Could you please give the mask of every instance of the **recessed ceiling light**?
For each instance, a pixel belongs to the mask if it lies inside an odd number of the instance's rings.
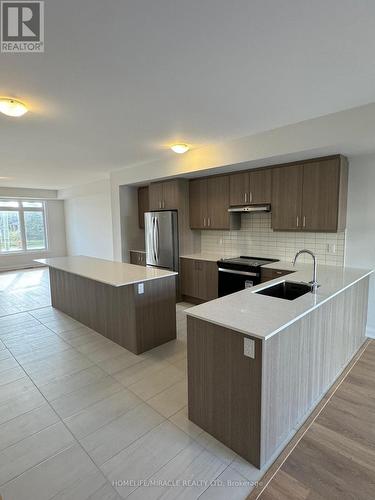
[[[173,144],[171,147],[171,148],[175,153],[182,154],[188,151],[189,150],[189,146],[187,144],[183,144],[179,143],[181,144]]]
[[[17,117],[19,117],[25,114],[28,110],[26,106],[21,102],[14,99],[8,98],[0,98],[0,112],[8,116]]]

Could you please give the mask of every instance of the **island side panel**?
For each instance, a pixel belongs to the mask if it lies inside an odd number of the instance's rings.
[[[171,276],[143,282],[143,292],[134,284],[118,287],[108,285],[64,271],[50,268],[51,297],[53,306],[132,352],[138,354],[176,338],[175,277]]]
[[[144,294],[138,294],[138,285],[134,285],[135,295],[135,307],[137,338],[137,352],[141,353],[176,338],[176,276],[171,276],[160,279],[152,280],[144,282]]]
[[[188,317],[188,399],[189,419],[259,468],[260,460],[260,430],[262,343],[259,339],[252,339],[255,343],[255,358],[253,359],[244,355],[244,335],[198,319]]]
[[[345,290],[285,329],[264,342],[263,349],[261,444],[261,464],[265,464],[292,435],[304,421],[334,382],[365,341],[369,281],[368,276]]]
[[[50,277],[52,306],[60,310],[80,322],[98,332],[104,336],[131,351],[137,354],[137,342],[133,285],[121,287],[115,287],[57,269],[50,268]]]

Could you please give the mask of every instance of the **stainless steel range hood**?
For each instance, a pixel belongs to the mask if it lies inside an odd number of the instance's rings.
[[[260,205],[255,205],[235,206],[228,208],[228,212],[233,213],[246,213],[251,212],[249,213],[260,212],[270,212],[271,210],[271,205],[269,204],[258,204]]]

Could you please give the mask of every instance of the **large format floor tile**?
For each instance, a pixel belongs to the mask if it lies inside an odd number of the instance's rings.
[[[6,448],[0,452],[0,485],[18,476],[27,470],[60,451],[70,446],[74,443],[73,437],[62,423],[59,422],[18,442]]]
[[[141,486],[127,497],[132,500],[174,499],[197,499],[225,469],[226,465],[221,462],[218,458],[194,442],[183,450],[150,478],[155,485],[147,485]],[[173,486],[168,486],[171,482]]]
[[[129,391],[124,389],[89,406],[72,416],[65,419],[64,421],[73,434],[78,438],[82,438],[94,432],[127,412],[138,405],[143,401]]]
[[[87,452],[92,457],[96,464],[101,465],[162,422],[163,417],[146,404],[143,403],[84,438],[80,441]]]
[[[128,386],[130,390],[131,390],[141,398],[146,401],[156,395],[183,379],[184,377],[180,370],[170,365],[135,383]]]
[[[65,395],[51,401],[52,406],[61,418],[71,417],[86,408],[122,390],[123,388],[116,380],[109,376],[107,376],[98,380],[98,381]]]
[[[248,479],[252,471],[251,466],[190,421],[187,415],[186,331],[186,309],[190,304],[178,304],[176,308],[177,324],[177,339],[137,356],[59,311],[51,307],[47,269],[0,274],[0,494],[7,500],[118,500],[125,497],[145,499],[168,498],[245,498],[250,489],[249,484],[237,486],[234,496],[226,483]],[[159,486],[143,484],[146,480],[159,481]],[[221,480],[220,487],[209,486],[217,478]],[[175,481],[169,487],[167,481]]]
[[[122,485],[117,487],[118,492],[124,497],[128,495],[137,487],[137,483],[148,479],[186,447],[191,443],[191,439],[171,423],[167,421],[165,421],[106,462],[101,467],[102,470],[112,483],[118,484],[127,479],[133,483],[128,486]]]

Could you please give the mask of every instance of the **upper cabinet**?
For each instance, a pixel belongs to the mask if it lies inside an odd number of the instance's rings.
[[[301,210],[302,196],[303,174],[303,165],[298,165],[294,166],[286,166],[273,169],[272,192],[272,228],[275,230],[292,230],[301,229]]]
[[[278,167],[273,170],[272,189],[272,229],[277,230],[296,230],[322,232],[335,232],[345,229],[346,221],[346,211],[348,167],[345,157],[338,156],[331,158],[308,162],[291,166]]]
[[[214,176],[206,178],[190,180],[189,194],[190,227],[193,229],[230,229],[230,219],[228,211],[229,205],[229,176]]]
[[[148,186],[138,187],[138,212],[139,226],[140,228],[144,228],[144,213],[148,211],[149,211],[149,190]]]
[[[151,183],[149,187],[149,194],[150,210],[157,210],[162,209],[166,210],[179,209],[179,179],[167,180],[169,181]]]
[[[271,186],[272,182],[271,173],[271,169],[263,168],[265,169],[258,170],[251,172],[243,172],[230,175],[230,206],[249,204],[254,204],[271,203]]]

